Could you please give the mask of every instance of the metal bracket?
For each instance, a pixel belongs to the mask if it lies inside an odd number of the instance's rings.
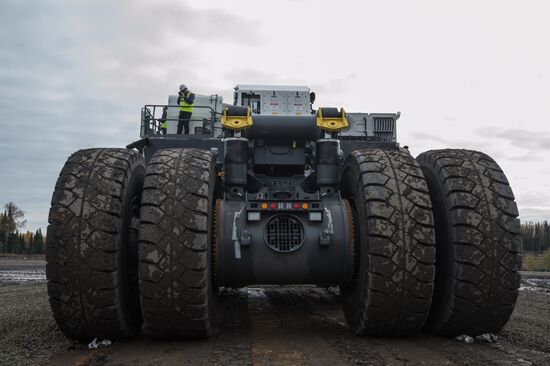
[[[241,235],[241,237],[240,244],[243,246],[250,246],[251,244],[251,237],[250,233],[246,230],[245,229]]]
[[[322,230],[319,239],[319,245],[323,247],[328,246],[329,246],[330,242],[330,235],[327,230]]]
[[[239,131],[245,128],[251,127],[253,123],[252,118],[251,111],[250,107],[246,107],[246,115],[230,115],[230,109],[226,106],[223,110],[221,118],[221,123],[222,127],[235,131]]]
[[[333,116],[323,117],[323,108],[319,108],[317,112],[317,124],[318,128],[328,132],[337,132],[343,130],[349,126],[346,116],[346,114],[343,108],[341,108],[338,116]]]

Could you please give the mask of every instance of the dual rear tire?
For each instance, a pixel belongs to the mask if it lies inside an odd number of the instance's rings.
[[[452,336],[463,334],[475,335],[499,331],[507,322],[514,308],[518,293],[521,258],[521,242],[517,207],[509,184],[500,167],[488,156],[480,152],[465,150],[434,150],[421,154],[415,161],[406,150],[390,150],[368,149],[351,153],[346,160],[341,181],[342,195],[351,202],[356,231],[354,280],[342,288],[345,317],[350,328],[359,335],[396,336],[413,334],[422,330],[439,335]]]
[[[196,338],[211,335],[213,328],[213,312],[216,296],[211,273],[212,209],[215,174],[211,153],[193,149],[172,149],[159,151],[151,161],[146,174],[143,158],[137,151],[122,149],[88,149],[78,151],[69,158],[62,170],[54,192],[50,211],[46,250],[48,289],[51,307],[57,324],[67,337],[87,343],[94,338],[122,339],[131,337],[139,332],[143,323],[147,333],[157,338]]]

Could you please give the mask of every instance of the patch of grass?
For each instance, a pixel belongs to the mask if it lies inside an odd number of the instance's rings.
[[[544,252],[543,255],[539,255],[525,254],[523,260],[524,268],[529,271],[550,271],[550,249]]]

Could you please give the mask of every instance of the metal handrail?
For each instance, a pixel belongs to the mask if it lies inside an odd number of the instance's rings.
[[[163,121],[162,117],[163,109],[164,107],[173,108],[179,108],[179,105],[155,104],[149,104],[142,107],[142,135],[146,136],[151,134],[156,135],[161,134],[161,125]],[[201,109],[210,111],[210,119],[193,117],[194,113],[191,114],[190,122],[194,122],[201,121],[208,124],[209,135],[213,135],[215,129],[221,129],[221,126],[216,126],[216,121],[218,121],[222,113],[209,106],[193,106],[193,110]],[[164,120],[177,122],[180,118],[167,118]]]

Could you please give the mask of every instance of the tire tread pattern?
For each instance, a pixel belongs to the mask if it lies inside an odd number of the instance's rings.
[[[88,342],[95,337],[114,339],[126,338],[135,334],[139,329],[140,320],[138,315],[132,318],[125,310],[125,299],[121,299],[123,292],[120,281],[122,270],[120,241],[124,195],[135,168],[144,166],[142,157],[135,151],[124,149],[84,149],[76,152],[70,156],[62,169],[56,184],[51,203],[47,233],[46,260],[46,270],[49,299],[55,320],[62,331],[70,338]],[[135,304],[135,310],[139,310],[139,305]]]
[[[367,217],[360,218],[366,225],[366,237],[364,232],[361,251],[366,250],[366,279],[363,283],[364,288],[356,288],[356,291],[364,291],[366,296],[362,297],[362,302],[352,306],[359,306],[359,319],[350,319],[347,315],[348,324],[354,332],[362,335],[393,336],[409,335],[421,331],[428,314],[430,306],[435,272],[435,245],[434,223],[428,191],[421,169],[406,150],[392,150],[368,149],[353,152],[348,158],[346,167],[359,173],[360,179],[358,184],[356,201],[362,199]],[[356,287],[361,287],[361,281],[357,281]]]
[[[209,294],[212,290],[210,274],[210,254],[211,228],[213,178],[215,174],[211,154],[203,150],[193,149],[164,149],[156,152],[149,164],[144,186],[141,211],[140,248],[139,255],[141,300],[146,332],[157,338],[169,339],[206,337],[212,333],[211,315],[212,298]]]
[[[432,311],[426,327],[428,331],[438,334],[452,336],[463,334],[475,335],[499,331],[507,322],[514,308],[518,293],[522,246],[517,208],[511,188],[501,168],[492,158],[478,151],[446,149],[428,151],[418,156],[417,160],[424,171],[429,183],[433,202],[439,202],[437,210],[445,217],[446,227],[436,227],[440,239],[437,245],[447,245],[448,254],[436,271],[436,293]]]

